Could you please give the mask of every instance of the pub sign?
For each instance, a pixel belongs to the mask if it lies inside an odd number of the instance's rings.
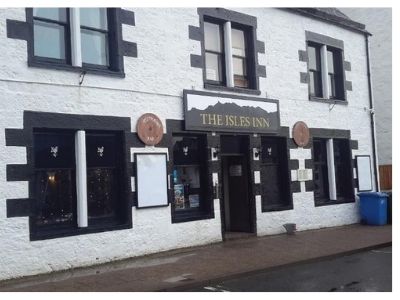
[[[208,92],[190,91],[184,90],[184,98],[185,130],[193,130],[231,132],[264,133],[277,133],[280,126],[279,111],[279,106],[278,101],[269,99],[252,97],[242,97],[233,95],[206,93]]]

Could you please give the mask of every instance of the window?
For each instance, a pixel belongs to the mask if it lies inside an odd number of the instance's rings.
[[[30,57],[30,65],[37,66],[54,66],[66,68],[78,68],[90,71],[107,72],[122,72],[123,68],[118,56],[119,39],[117,38],[116,9],[98,8],[32,8],[33,30],[33,47]]]
[[[47,58],[49,60],[57,61],[61,63],[69,63],[70,59],[69,51],[68,50],[70,46],[69,39],[70,35],[69,30],[70,25],[69,20],[69,10],[65,8],[33,8],[33,20],[34,42],[34,55],[37,57]]]
[[[266,211],[288,209],[292,208],[291,201],[289,183],[289,175],[287,157],[287,150],[285,138],[263,137],[261,139],[261,169],[260,173],[261,177],[261,189],[262,211]]]
[[[318,97],[322,97],[322,88],[321,67],[320,48],[318,45],[310,43],[308,46],[308,51],[307,49],[308,54],[309,80],[309,91],[311,96]]]
[[[352,180],[351,153],[349,140],[345,139],[326,139],[314,138],[313,143],[313,160],[314,166],[313,170],[314,188],[314,194],[316,205],[322,205],[328,203],[336,203],[349,202],[354,200],[354,194]]]
[[[254,78],[249,74],[250,70],[254,71],[254,57],[249,57],[250,47],[252,40],[252,28],[225,21],[206,18],[204,22],[204,37],[205,59],[205,79],[207,84],[225,86],[230,88],[255,89],[255,81],[250,79]]]
[[[35,135],[34,145],[35,149],[35,167],[36,181],[35,186],[36,196],[35,217],[34,222],[37,227],[51,227],[58,224],[62,227],[73,227],[76,221],[76,211],[75,170],[74,136],[73,132],[50,132],[37,132]]]
[[[119,160],[122,144],[118,133],[108,132],[91,132],[63,130],[37,130],[34,134],[35,174],[35,196],[36,202],[34,222],[36,233],[51,232],[56,235],[61,232],[70,232],[87,227],[106,227],[110,225],[118,225],[124,223],[126,219],[123,213],[123,203],[120,193],[121,189],[122,166]],[[78,133],[82,133],[86,151],[84,160],[78,159],[82,144],[77,142]],[[86,170],[86,179],[77,180],[77,173]],[[86,195],[79,196],[79,191],[87,191]],[[82,166],[81,162],[86,161],[86,165]],[[80,207],[87,207],[87,211],[83,209]]]
[[[341,49],[309,41],[307,44],[308,62],[309,86],[309,93],[311,98],[319,98],[337,100],[345,100],[344,83],[344,77],[342,53]]]
[[[205,138],[201,136],[173,136],[173,184],[174,198],[173,207],[175,219],[184,219],[209,214],[211,206],[208,197],[208,188],[206,167],[207,157],[205,142]]]
[[[224,47],[222,37],[222,25],[208,22],[204,22],[205,40],[205,49],[206,71],[206,79],[211,82],[215,82],[217,84],[221,84],[225,82],[225,64],[224,62],[225,58],[223,49]]]

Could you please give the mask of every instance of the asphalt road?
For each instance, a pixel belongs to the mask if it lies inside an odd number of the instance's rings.
[[[291,292],[392,292],[392,247],[387,247],[368,251],[332,259],[285,267],[256,274],[218,282],[185,290],[187,292],[193,291],[198,292],[280,292]]]

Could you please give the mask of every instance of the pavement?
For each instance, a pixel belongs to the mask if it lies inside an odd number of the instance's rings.
[[[0,291],[95,291],[99,292],[112,291],[179,291],[221,280],[227,280],[244,276],[248,276],[282,267],[319,261],[324,259],[338,257],[390,245],[392,241],[392,225],[370,226],[354,224],[354,225],[298,232],[294,235],[277,235],[234,240],[198,247],[175,250],[86,268],[82,268],[59,272],[0,282]]]

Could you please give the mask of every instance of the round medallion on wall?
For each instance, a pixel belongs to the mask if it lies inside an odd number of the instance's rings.
[[[137,133],[141,141],[145,144],[151,146],[157,145],[161,140],[163,136],[163,126],[161,120],[154,114],[150,113],[146,113],[139,118],[137,122]]]
[[[309,142],[310,138],[310,134],[309,129],[305,122],[301,121],[299,121],[294,124],[292,134],[295,142],[299,147],[303,147],[307,145]]]

